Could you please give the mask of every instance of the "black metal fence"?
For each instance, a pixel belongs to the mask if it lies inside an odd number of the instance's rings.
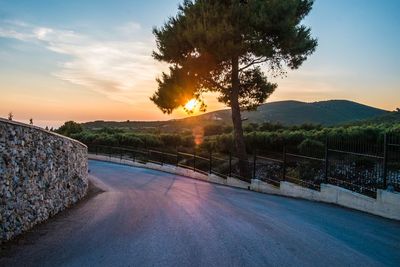
[[[208,155],[192,153],[193,154],[179,151],[171,152],[162,151],[151,149],[139,149],[128,147],[116,147],[110,146],[89,144],[88,147],[89,152],[98,155],[103,155],[111,157],[116,157],[121,159],[135,161],[141,163],[145,163],[149,162],[162,165],[167,164],[181,167],[205,174],[214,174],[224,178],[233,177],[249,182],[252,177],[243,177],[239,175],[239,170],[238,165],[239,159],[231,155],[214,155],[210,152]],[[250,164],[250,161],[246,163]]]
[[[271,153],[267,156],[261,155],[266,153],[253,153],[245,163],[248,167],[249,173],[245,178],[239,172],[239,159],[232,154],[222,155],[218,153],[206,152],[201,153],[196,151],[189,153],[178,151],[162,151],[151,149],[139,149],[127,147],[123,148],[97,145],[88,145],[89,153],[102,154],[145,163],[150,162],[158,164],[168,164],[187,168],[205,174],[215,174],[224,178],[233,177],[249,182],[253,179],[258,179],[277,186],[283,181],[287,181],[319,191],[321,183],[330,183],[375,198],[377,189],[388,189],[400,191],[400,136],[386,135],[373,143],[369,141],[334,138],[330,138],[316,146],[312,144],[301,147],[284,145],[279,153]]]

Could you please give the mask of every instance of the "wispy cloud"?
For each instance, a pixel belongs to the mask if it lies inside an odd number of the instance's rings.
[[[88,88],[106,96],[110,99],[132,104],[139,98],[148,97],[154,88],[154,79],[164,67],[151,58],[151,53],[154,46],[153,40],[134,40],[132,36],[137,35],[141,30],[140,24],[132,22],[115,29],[121,35],[116,37],[115,33],[110,34],[115,40],[100,39],[70,30],[31,25],[21,21],[4,21],[0,27],[0,37],[16,39],[21,41],[34,43],[44,47],[50,51],[67,56],[65,62],[59,62],[60,68],[52,73],[57,78]]]

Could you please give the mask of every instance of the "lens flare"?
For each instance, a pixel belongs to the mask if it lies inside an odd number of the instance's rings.
[[[184,108],[189,111],[193,111],[197,106],[198,102],[196,99],[192,99],[190,100],[185,104]]]

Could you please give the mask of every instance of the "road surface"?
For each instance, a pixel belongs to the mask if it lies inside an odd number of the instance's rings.
[[[90,161],[91,174],[97,177],[96,184],[106,191],[95,196],[67,212],[65,216],[57,217],[38,229],[46,228],[32,240],[12,247],[0,259],[0,266],[208,266],[393,266],[400,266],[400,223],[332,205],[268,195],[216,185],[155,171],[96,161]]]

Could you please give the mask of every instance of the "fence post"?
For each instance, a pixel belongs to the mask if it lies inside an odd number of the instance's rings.
[[[329,163],[329,145],[328,136],[326,136],[325,145],[325,167],[324,165],[325,169],[324,174],[325,183],[328,183],[328,179]]]
[[[161,152],[161,164],[163,167],[164,163],[164,152]]]
[[[210,149],[209,160],[209,172],[211,175],[212,171],[212,152]]]
[[[95,146],[95,152],[97,156],[98,154],[98,146]]]
[[[230,151],[229,156],[229,177],[232,177],[232,154]]]
[[[388,146],[387,133],[385,133],[384,136],[384,147],[383,164],[383,189],[386,189],[387,187],[387,172],[388,154]]]
[[[255,149],[253,157],[253,179],[256,179],[256,162],[257,156],[257,152]]]
[[[119,149],[120,155],[120,161],[122,161],[122,148]]]
[[[282,181],[285,181],[286,177],[286,162],[287,164],[286,160],[287,162],[286,155],[286,144],[284,141],[283,146],[283,159],[282,174]]]
[[[196,171],[196,150],[194,150],[193,155],[193,171]]]
[[[179,164],[179,152],[177,148],[176,150],[176,164],[177,168]]]

